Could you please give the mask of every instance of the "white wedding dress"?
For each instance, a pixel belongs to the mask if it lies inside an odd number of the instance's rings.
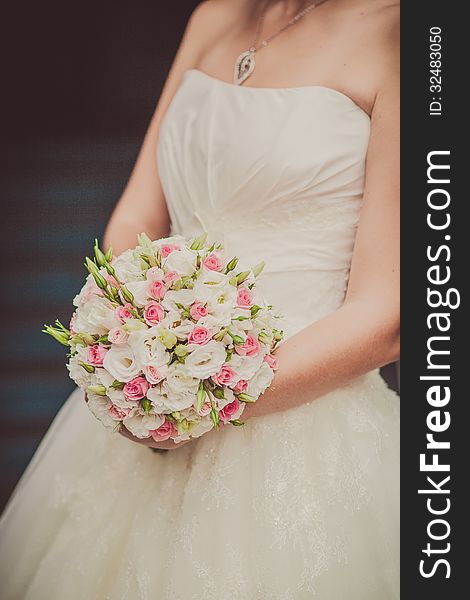
[[[324,600],[378,600],[399,598],[399,401],[375,370],[309,404],[249,421],[244,428],[224,427],[178,449],[160,455],[105,430],[87,409],[81,390],[74,390],[57,416],[11,498],[0,524],[0,597],[4,600]],[[361,205],[370,123],[368,115],[344,94],[323,86],[310,86],[286,89],[238,87],[195,70],[187,71],[162,123],[156,158],[175,233],[189,235],[206,230],[249,267],[264,258],[268,264],[259,282],[267,297],[285,316],[286,338],[336,309],[343,303]]]

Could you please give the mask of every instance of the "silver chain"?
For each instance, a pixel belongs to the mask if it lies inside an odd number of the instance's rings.
[[[265,47],[273,40],[289,28],[298,22],[302,18],[305,16],[316,7],[325,2],[327,0],[319,0],[313,3],[312,3],[298,13],[291,19],[279,30],[258,44],[261,33],[266,11],[266,8],[260,16],[258,23],[254,41],[250,51],[255,52]]]

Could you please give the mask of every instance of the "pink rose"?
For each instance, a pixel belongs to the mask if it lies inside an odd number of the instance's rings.
[[[197,411],[198,415],[202,416],[206,416],[210,413],[212,409],[212,405],[210,401],[208,400],[206,400],[202,406],[200,410]]]
[[[157,429],[150,431],[151,437],[157,442],[168,440],[169,438],[177,433],[177,429],[173,423],[167,419],[165,419],[164,423]]]
[[[134,310],[133,304],[127,303],[123,306],[120,306],[115,309],[115,314],[120,323],[123,324],[129,319],[133,319],[133,315],[130,311],[130,310]]]
[[[250,308],[253,304],[252,294],[250,290],[246,288],[239,288],[238,291],[236,305],[240,308]]]
[[[211,339],[212,335],[210,331],[206,328],[201,326],[196,326],[190,333],[188,337],[188,343],[191,344],[203,345],[207,343]]]
[[[88,349],[87,362],[92,365],[96,367],[103,367],[103,360],[105,356],[108,351],[105,347],[100,344],[96,344],[87,348]]]
[[[225,423],[229,422],[232,418],[237,412],[240,408],[240,402],[238,399],[234,399],[233,401],[228,404],[222,409],[219,411],[218,415],[220,420]]]
[[[210,253],[203,261],[203,263],[206,268],[215,271],[221,271],[223,267],[223,263],[219,257],[214,253]]]
[[[150,301],[145,305],[144,310],[144,319],[147,324],[151,326],[160,323],[164,316],[164,309],[161,304],[155,301]]]
[[[176,250],[180,250],[180,246],[175,244],[165,244],[161,246],[161,253],[163,258],[165,258],[174,251]]]
[[[278,358],[271,354],[267,354],[264,358],[265,362],[270,366],[273,371],[276,371],[278,368]]]
[[[142,376],[138,376],[133,379],[125,384],[123,388],[123,392],[125,397],[129,400],[139,400],[144,398],[150,386],[147,380]]]
[[[201,318],[206,316],[208,315],[208,311],[207,309],[202,302],[198,301],[196,301],[191,305],[190,310],[190,314],[193,319],[197,321]]]
[[[213,381],[220,385],[227,385],[231,383],[236,377],[236,373],[232,367],[227,364],[224,364],[216,375],[212,376]]]
[[[143,366],[143,370],[146,378],[151,384],[156,385],[166,377],[167,368],[166,366],[159,368],[152,365]]]
[[[169,271],[165,273],[164,278],[165,283],[169,284],[170,283],[179,279],[180,277],[179,273],[176,271]]]
[[[242,345],[236,345],[235,350],[239,355],[252,357],[257,355],[260,350],[260,344],[257,338],[252,336],[248,336],[245,341]]]
[[[239,393],[245,392],[248,386],[248,381],[242,379],[240,380],[239,380],[235,387],[233,389],[234,392]]]
[[[150,281],[148,287],[148,295],[157,300],[162,299],[167,291],[165,283],[161,280],[156,280],[154,281]]]
[[[114,405],[111,405],[108,409],[109,414],[114,420],[119,421],[123,420],[129,413],[131,409],[123,410]]]
[[[119,327],[115,327],[108,331],[108,340],[113,344],[123,344],[127,342],[129,336],[128,332]]]

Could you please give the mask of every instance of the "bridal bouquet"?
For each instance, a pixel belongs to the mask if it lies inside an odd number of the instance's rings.
[[[45,326],[43,331],[70,348],[67,366],[70,376],[87,394],[89,410],[106,426],[115,429],[124,425],[134,436],[162,441],[170,438],[177,442],[201,435],[222,423],[243,424],[240,418],[247,402],[255,402],[271,383],[278,362],[273,353],[282,338],[282,332],[276,327],[279,318],[256,290],[256,279],[265,264],[260,264],[250,270],[236,272],[237,258],[225,260],[222,246],[208,243],[206,234],[191,240],[178,236],[152,241],[146,234],[139,234],[137,246],[114,258],[111,249],[104,254],[95,241],[93,261],[87,257],[85,264],[89,272],[83,287],[73,302],[75,308],[68,329],[56,319],[55,326]]]

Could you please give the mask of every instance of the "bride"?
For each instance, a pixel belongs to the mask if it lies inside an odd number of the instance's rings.
[[[399,426],[398,399],[381,378],[377,368],[398,358],[398,163],[398,5],[388,0],[319,0],[318,6],[295,0],[207,0],[192,15],[146,135],[131,178],[108,223],[103,243],[117,254],[136,243],[136,234],[145,231],[153,239],[173,233],[189,236],[205,230],[245,264],[268,261],[259,285],[285,317],[285,340],[278,349],[279,366],[272,387],[243,413],[244,428],[225,426],[187,443],[141,441],[124,430],[122,435],[108,433],[87,409],[82,392],[77,387],[59,412],[11,498],[0,523],[1,597],[5,600],[141,599],[164,600],[378,600],[399,598],[399,533],[398,506]],[[146,445],[168,452],[151,452]]]

